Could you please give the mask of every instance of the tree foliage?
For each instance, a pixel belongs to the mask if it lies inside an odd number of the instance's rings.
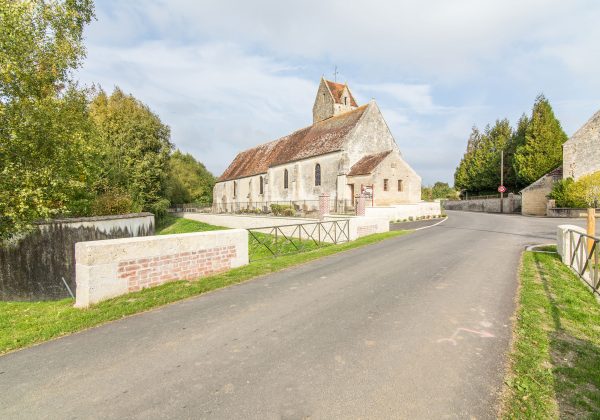
[[[203,164],[199,162],[190,154],[185,154],[177,150],[171,155],[170,161],[169,172],[167,187],[167,197],[172,204],[195,203],[201,205],[210,205],[212,202],[212,193],[215,182],[214,176],[207,170]]]
[[[438,181],[432,187],[422,186],[422,199],[426,201],[432,201],[438,199],[458,199],[458,192],[454,188],[450,187],[448,183]]]
[[[562,164],[562,145],[567,140],[567,136],[563,130],[560,123],[554,114],[550,103],[543,95],[539,95],[533,107],[532,114],[525,131],[524,141],[516,149],[514,164],[519,179],[525,184],[530,184]]]
[[[101,158],[100,170],[102,171],[99,183],[96,187],[101,196],[105,194],[113,195],[125,192],[132,198],[133,210],[138,208],[162,215],[170,204],[165,197],[169,167],[169,157],[172,147],[170,140],[170,129],[145,105],[130,95],[124,94],[118,87],[110,96],[101,90],[90,103],[90,115],[97,133],[97,144]]]
[[[487,126],[482,133],[474,126],[468,140],[467,149],[455,172],[455,187],[471,194],[487,194],[496,192],[501,180],[500,171],[501,153],[504,152],[504,184],[509,191],[517,191],[559,166],[562,160],[562,145],[567,138],[554,114],[548,100],[541,94],[534,103],[531,118],[524,114],[518,121],[516,129],[512,129],[507,119],[499,120],[492,126]]]
[[[26,1],[0,0],[0,239],[11,237],[14,233],[27,228],[33,220],[73,211],[86,193],[90,171],[83,156],[89,153],[91,130],[87,114],[85,93],[77,89],[70,76],[71,71],[79,66],[85,54],[82,38],[83,27],[93,18],[93,7],[90,1]]]

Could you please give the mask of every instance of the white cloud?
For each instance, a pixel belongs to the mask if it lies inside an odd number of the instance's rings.
[[[116,84],[145,102],[172,128],[173,141],[185,151],[190,151],[218,175],[238,151],[286,134],[311,122],[311,107],[319,76],[339,64],[342,81],[346,79],[358,98],[364,102],[375,96],[407,159],[422,175],[427,184],[439,179],[450,181],[472,125],[482,126],[506,115],[514,121],[523,111],[528,111],[537,93],[543,92],[550,98],[569,135],[598,108],[597,93],[600,82],[596,75],[600,56],[595,44],[600,35],[600,7],[587,1],[534,0],[526,2],[515,1],[435,0],[418,2],[383,0],[360,2],[307,0],[302,2],[257,0],[252,2],[236,1],[149,0],[142,2],[107,0],[97,2],[98,20],[86,31],[89,57],[79,76],[85,83],[98,82],[108,91]]]

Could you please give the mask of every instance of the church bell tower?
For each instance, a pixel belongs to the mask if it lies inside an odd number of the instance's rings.
[[[347,84],[343,84],[326,80],[322,76],[319,86],[313,107],[313,124],[314,124],[340,114],[356,109],[358,106]]]

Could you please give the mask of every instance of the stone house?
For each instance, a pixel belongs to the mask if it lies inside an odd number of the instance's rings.
[[[563,145],[563,159],[564,177],[576,180],[585,175],[600,171],[600,111],[598,111]]]
[[[229,212],[247,209],[267,209],[271,203],[292,203],[297,209],[312,210],[317,208],[320,194],[329,194],[334,210],[353,208],[355,197],[363,191],[372,196],[371,205],[384,205],[419,202],[421,198],[421,178],[404,160],[376,102],[372,100],[366,105],[358,106],[347,84],[336,83],[321,78],[313,108],[313,124],[276,140],[239,153],[218,180],[213,191],[213,206],[216,211]]]
[[[563,175],[563,168],[559,167],[545,175],[521,191],[522,199],[522,214],[529,215],[543,216],[546,215],[548,202],[549,201],[548,196],[552,190],[553,185],[562,179]]]
[[[572,178],[576,180],[583,176],[600,171],[600,111],[595,114],[563,144],[563,166],[545,175],[526,188],[521,191],[522,197],[522,213],[530,215],[546,215],[549,200],[547,196],[551,191],[554,183],[562,179]]]

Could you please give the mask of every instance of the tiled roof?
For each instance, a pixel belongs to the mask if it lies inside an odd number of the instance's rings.
[[[221,176],[218,181],[225,181],[266,173],[268,168],[278,165],[341,150],[343,146],[345,136],[351,131],[360,119],[368,105],[364,105],[356,109],[327,119],[297,131],[289,135],[276,140],[239,153],[227,169]]]
[[[384,152],[365,156],[352,166],[347,176],[351,176],[364,175],[371,174],[376,167],[391,153],[391,150]]]
[[[559,178],[558,177],[562,178],[563,176],[563,167],[561,166],[552,171],[545,175]]]
[[[531,189],[536,189],[544,184],[546,178],[548,177],[552,177],[554,181],[558,179],[562,179],[563,175],[563,168],[564,167],[560,166],[559,167],[555,169],[544,175],[540,178],[528,186],[521,190],[521,192]]]
[[[346,85],[326,80],[326,82],[331,92],[336,103],[342,104],[342,95]],[[350,105],[357,108],[357,104],[352,94],[348,88],[348,90],[350,97]]]

